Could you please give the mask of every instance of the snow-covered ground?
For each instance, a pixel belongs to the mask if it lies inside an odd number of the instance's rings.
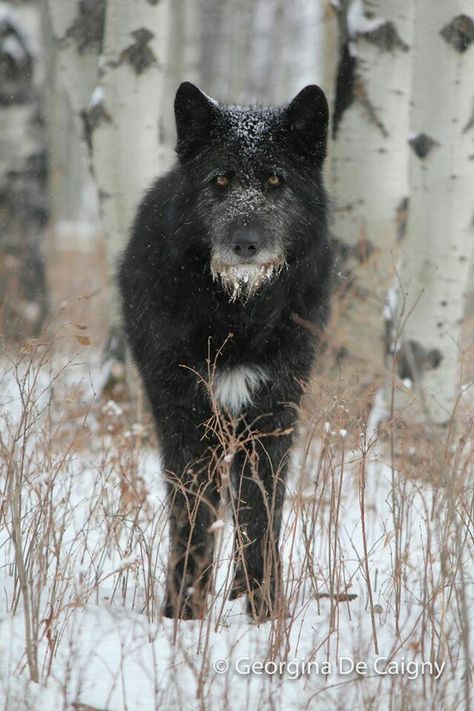
[[[19,367],[4,359],[1,385],[0,570],[0,697],[5,710],[98,709],[117,710],[192,709],[436,709],[469,708],[474,586],[472,470],[465,440],[450,463],[453,484],[435,487],[426,475],[413,480],[394,470],[375,432],[347,432],[319,414],[295,455],[287,492],[283,541],[285,586],[289,617],[257,625],[247,617],[243,600],[227,601],[232,530],[228,513],[222,508],[223,526],[214,526],[217,545],[216,590],[206,620],[176,623],[160,617],[167,549],[166,515],[159,457],[140,424],[118,403],[96,404],[93,369],[80,359],[69,361],[41,353],[41,346],[36,354],[24,352]],[[39,684],[29,680],[37,668]]]

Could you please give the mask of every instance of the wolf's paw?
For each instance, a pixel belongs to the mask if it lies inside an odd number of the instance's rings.
[[[243,570],[239,569],[235,572],[234,578],[230,592],[229,597],[230,600],[236,599],[248,592],[249,588],[249,584]]]
[[[248,592],[247,601],[247,611],[250,617],[258,624],[271,620],[282,619],[289,616],[288,610],[284,596],[275,596],[274,588],[270,586],[259,586]]]
[[[185,620],[202,619],[205,617],[205,601],[192,601],[189,597],[182,599],[168,594],[163,605],[162,610],[163,616],[168,618]]]
[[[246,576],[244,571],[239,565],[235,572],[234,578],[228,599],[233,600],[245,595],[247,596],[247,611],[250,616],[255,622],[260,623],[272,619],[280,619],[288,614],[285,600],[282,596],[276,594],[277,584],[272,577],[270,581],[260,582],[257,578]]]

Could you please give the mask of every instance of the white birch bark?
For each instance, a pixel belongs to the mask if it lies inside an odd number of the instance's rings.
[[[321,11],[321,18],[316,25],[315,40],[317,43],[316,51],[317,61],[317,81],[324,90],[327,96],[330,107],[334,106],[336,87],[337,65],[338,61],[339,45],[338,26],[336,14],[334,7],[333,0],[323,0]],[[329,155],[331,155],[332,145],[331,135],[329,136],[328,147]],[[329,162],[326,162],[326,169],[328,168]]]
[[[401,270],[401,297],[399,301],[399,326],[402,330],[402,347],[398,354],[400,377],[415,380],[415,392],[398,393],[397,404],[404,409],[416,394],[412,415],[428,419],[434,423],[445,423],[450,419],[459,391],[459,347],[463,315],[463,302],[467,283],[474,232],[474,3],[470,0],[454,0],[449,3],[433,3],[429,0],[418,0],[417,7],[411,121],[410,181],[411,185],[410,209]]]
[[[396,261],[398,228],[401,209],[408,195],[408,152],[410,83],[413,36],[413,0],[397,3],[389,0],[342,0],[333,4],[338,14],[340,30],[340,59],[335,107],[331,156],[332,190],[335,202],[334,233],[340,245],[342,255],[343,287],[337,337],[340,348],[351,371],[351,378],[357,379],[363,391],[383,374],[385,353],[383,309],[385,295],[388,290]]]
[[[288,102],[303,86],[315,82],[331,92],[332,88],[328,81],[326,54],[327,39],[333,37],[333,32],[326,33],[327,26],[333,24],[333,13],[327,13],[328,2],[309,3],[305,0],[296,0],[292,4],[282,0],[246,0],[237,4],[227,0],[217,3],[213,0],[201,0],[201,26],[202,40],[200,68],[204,91],[221,100],[244,104],[253,103],[267,104]]]
[[[97,189],[90,168],[90,155],[86,144],[83,114],[88,105],[92,89],[96,82],[100,43],[98,38],[103,26],[96,27],[95,42],[90,36],[81,40],[75,28],[80,27],[79,4],[48,0],[43,22],[44,45],[46,49],[48,79],[44,87],[44,107],[48,137],[49,181],[49,200],[50,206],[48,240],[49,253],[56,256],[62,252],[82,252],[96,249],[100,233]]]
[[[40,114],[40,89],[44,74],[43,54],[41,50],[41,25],[39,8],[35,2],[25,2],[19,5],[0,3],[0,200],[1,206],[0,229],[0,329],[6,337],[18,340],[39,334],[47,309],[47,290],[44,275],[42,245],[47,207],[45,176],[45,138],[42,126],[38,118]]]
[[[296,0],[291,3],[283,2],[282,7],[282,13],[278,43],[271,42],[269,57],[270,69],[268,76],[273,80],[273,100],[279,103],[288,102],[300,89],[309,84],[316,84],[320,86],[328,93],[333,87],[328,85],[326,71],[331,55],[328,51],[327,41],[330,37],[330,31],[327,35],[327,28],[326,19],[330,19],[325,2],[309,3],[304,0]],[[281,67],[274,73],[271,68],[276,55]],[[264,82],[266,77],[261,77]]]
[[[167,15],[167,26],[163,41],[164,49],[160,55],[160,59],[163,76],[161,92],[160,139],[162,155],[160,161],[164,170],[168,169],[174,161],[174,149],[176,142],[176,131],[174,111],[174,99],[178,85],[184,81],[190,81],[202,86],[204,90],[209,91],[206,86],[202,84],[201,58],[204,51],[209,50],[211,61],[217,61],[214,50],[213,40],[207,42],[206,46],[202,46],[202,7],[198,0],[172,0]]]
[[[97,66],[103,29],[104,0],[98,0],[94,3],[90,0],[82,5],[82,12],[80,2],[64,2],[64,0],[46,0],[49,14],[50,29],[55,40],[58,68],[63,78],[65,88],[68,94],[74,114],[79,117],[81,112],[87,108],[91,94],[97,79]]]
[[[94,90],[89,109],[89,119],[92,136],[93,164],[101,201],[102,222],[107,242],[107,253],[110,287],[110,326],[120,332],[120,305],[115,278],[119,256],[125,247],[134,211],[142,193],[163,168],[159,137],[160,104],[163,80],[163,61],[166,56],[169,0],[162,0],[157,4],[151,4],[146,0],[116,0],[108,3],[106,9],[104,42],[98,84]]]
[[[217,48],[222,62],[220,66],[220,85],[218,98],[227,101],[245,104],[248,100],[249,93],[247,83],[251,74],[251,64],[250,60],[251,48],[251,40],[256,10],[260,2],[254,3],[250,0],[243,0],[237,4],[229,0],[225,0],[223,12],[223,30]]]

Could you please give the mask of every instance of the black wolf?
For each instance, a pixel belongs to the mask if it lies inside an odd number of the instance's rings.
[[[248,609],[259,620],[275,614],[280,596],[280,563],[278,545],[287,461],[299,401],[316,353],[318,333],[327,322],[332,266],[332,248],[328,232],[327,199],[321,178],[326,148],[328,108],[325,96],[317,86],[307,86],[288,104],[279,108],[221,106],[190,83],[181,84],[175,97],[178,165],[152,185],[139,206],[129,244],[122,261],[119,278],[128,340],[146,389],[156,423],[167,478],[171,537],[165,616],[200,617],[205,613],[205,597],[211,581],[214,536],[212,526],[218,516],[223,471],[231,458],[231,498],[235,527],[235,575],[231,596],[248,593]],[[216,421],[232,423],[234,453],[230,455]]]

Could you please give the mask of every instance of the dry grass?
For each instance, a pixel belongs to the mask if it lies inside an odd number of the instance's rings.
[[[103,403],[95,393],[98,357],[88,344],[88,331],[73,326],[87,324],[86,314],[58,327],[53,338],[29,342],[20,352],[3,353],[0,520],[1,632],[0,689],[6,709],[73,708],[216,709],[346,707],[366,709],[471,708],[474,508],[472,422],[466,407],[455,428],[431,433],[394,419],[375,424],[367,407],[355,407],[350,376],[329,379],[320,375],[305,400],[300,437],[288,483],[282,539],[284,566],[280,606],[289,612],[259,626],[246,617],[242,601],[226,602],[232,579],[229,471],[230,456],[224,459],[220,471],[228,504],[217,513],[214,586],[204,620],[175,623],[161,618],[167,551],[167,514],[151,422],[130,403]],[[332,674],[304,673],[293,679],[287,667],[277,674],[237,674],[234,661],[241,655],[256,661],[332,663]],[[370,666],[379,655],[395,661],[445,663],[442,676],[378,675]],[[221,416],[216,403],[214,426],[226,455],[239,448],[233,424]],[[369,674],[337,675],[335,666],[342,655],[369,663]],[[218,657],[229,659],[233,671],[219,675],[212,667]]]

